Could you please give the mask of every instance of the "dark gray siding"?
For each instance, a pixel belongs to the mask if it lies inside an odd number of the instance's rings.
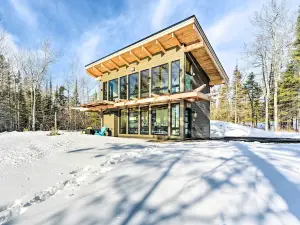
[[[191,104],[192,112],[192,138],[197,138],[206,139],[210,138],[210,102],[206,101],[199,101]],[[206,93],[210,93],[209,80],[208,76],[206,74],[202,69],[198,63],[197,65],[197,70],[195,70],[195,74],[194,79],[197,86],[202,86],[200,85],[206,84],[206,85],[205,89],[201,92]],[[196,63],[197,63],[196,59],[192,60]],[[194,117],[195,113],[195,111],[197,115],[198,116]]]

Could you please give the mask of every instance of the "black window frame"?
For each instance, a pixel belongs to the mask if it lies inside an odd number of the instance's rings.
[[[110,80],[108,84],[109,88],[109,90],[108,97],[109,101],[115,101],[115,99],[118,99],[119,95],[118,91],[119,85],[118,78],[112,80]],[[111,90],[111,85],[109,84],[115,81],[116,81],[117,95],[115,96],[111,95],[111,92],[112,92],[113,95],[113,92]]]
[[[151,134],[154,135],[168,135],[169,125],[170,125],[169,122],[168,117],[169,119],[169,109],[168,105],[165,105],[161,106],[157,106],[152,108],[151,111]],[[167,122],[167,126],[160,126],[161,128],[160,128],[158,132],[157,130],[156,132],[155,127],[158,127],[154,125],[154,111],[158,110],[159,109],[166,109],[167,111],[167,118],[165,118]],[[155,114],[155,119],[157,118]],[[161,129],[162,127],[164,129]]]
[[[127,109],[122,109],[118,112],[120,113],[120,118],[119,129],[119,133],[122,134],[127,134],[127,119],[128,121]],[[125,127],[122,127],[122,112],[125,112],[125,115],[124,116],[126,120],[125,125]]]
[[[192,82],[193,78],[192,74],[193,72],[193,66],[191,61],[187,56],[186,58],[185,67],[185,71],[184,86],[184,90],[185,92],[190,91],[194,90],[193,89],[193,80]],[[189,83],[190,82],[191,82],[190,85],[190,89],[187,89],[187,79],[190,79]]]
[[[130,108],[128,111],[128,134],[138,134],[138,133],[139,125],[138,127],[139,119],[139,112],[138,108]],[[131,122],[130,117],[132,113],[135,113],[137,118],[136,119],[136,126],[134,127],[132,127],[132,123],[131,125],[130,120]]]
[[[107,82],[103,82],[103,100],[108,100],[108,82],[106,81]]]
[[[169,87],[169,63],[164,63],[166,64],[162,64],[151,68],[151,92],[155,94],[165,94],[170,92]],[[156,81],[156,79],[154,79],[154,70],[157,68],[164,67],[162,66],[166,66],[167,74],[167,85],[162,87],[160,86],[159,88],[154,85]],[[162,80],[164,79],[161,79],[161,84],[163,83]]]
[[[127,100],[128,98],[128,80],[127,82],[128,78],[127,75],[125,76],[120,77],[119,85],[120,95],[120,99],[124,99]],[[121,89],[122,81],[125,80],[125,85],[124,85],[126,88],[125,93],[122,92],[122,87]]]
[[[150,112],[149,107],[143,107],[145,108],[140,108],[140,134],[143,135],[149,135],[150,123]],[[148,126],[144,126],[143,128],[142,114],[143,112],[147,112],[148,122]],[[147,127],[149,129],[143,129]]]
[[[150,75],[150,69],[145,69],[147,70],[142,70],[140,73],[140,98],[144,98],[149,97],[150,89],[149,85]],[[146,81],[147,90],[143,90],[143,78],[146,74],[143,73],[146,72],[147,72],[147,78],[145,79]]]
[[[180,91],[180,70],[181,72],[180,67],[180,60],[174,60],[176,61],[172,61],[171,64],[171,93],[179,93]],[[174,69],[173,66],[174,63],[178,63],[179,64],[178,67],[179,65],[178,70],[178,84],[175,84],[174,86],[173,81],[174,72],[173,69]],[[178,91],[175,91],[172,89],[176,88],[174,89],[178,88]]]
[[[129,75],[128,76],[128,88],[129,92],[128,95],[129,93],[128,99],[132,99],[140,97],[139,96],[139,73],[137,72]],[[131,78],[136,75],[137,77],[137,83],[136,81],[137,88],[136,95],[132,95],[131,90],[131,81],[130,77]]]
[[[180,136],[180,103],[174,103],[172,104],[171,105],[171,111],[170,116],[171,118],[170,117],[171,123],[171,135],[174,136]],[[177,107],[175,106],[178,106],[178,113],[177,117],[178,121],[178,128],[177,126],[173,127],[174,123],[173,125],[173,108]],[[176,130],[179,132],[177,134],[173,134],[173,131]]]

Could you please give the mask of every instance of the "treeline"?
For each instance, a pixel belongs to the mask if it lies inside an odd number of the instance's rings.
[[[262,7],[261,11],[255,12],[252,22],[254,31],[254,38],[252,42],[247,44],[245,51],[246,57],[252,68],[252,72],[246,74],[242,74],[237,65],[230,83],[213,90],[213,94],[215,99],[211,106],[211,117],[214,119],[237,123],[238,124],[248,124],[254,127],[263,127],[267,130],[271,128],[274,130],[295,130],[299,131],[300,115],[300,7],[299,9],[296,24],[290,21],[292,16],[287,9],[285,0],[280,2],[272,0]]]
[[[90,91],[84,79],[79,80],[79,70],[75,68],[79,64],[73,61],[70,65],[70,74],[66,76],[64,85],[53,87],[51,76],[50,67],[59,60],[59,56],[54,50],[50,41],[43,42],[39,48],[29,51],[20,51],[12,55],[5,44],[5,36],[0,36],[0,132],[6,131],[43,130],[50,130],[54,127],[55,113],[57,116],[57,121],[58,129],[69,130],[77,130],[90,126],[99,127],[100,121],[99,114],[95,113],[88,113],[77,111],[71,108],[79,106],[81,102],[97,100],[97,92],[89,95]]]

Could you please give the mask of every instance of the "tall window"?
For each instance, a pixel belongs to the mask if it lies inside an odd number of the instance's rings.
[[[185,74],[185,83],[184,88],[185,86],[185,91],[191,91],[192,89],[193,78],[192,74],[193,70],[192,72],[192,66],[191,61],[187,58],[186,57],[185,71],[186,69]]]
[[[168,108],[166,105],[165,107],[153,108],[151,112],[152,114],[152,134],[157,135],[168,135]]]
[[[126,109],[122,109],[121,111],[120,109],[120,126],[119,130],[120,134],[126,134],[127,126],[127,111]]]
[[[147,69],[148,70],[141,71],[141,83],[140,88],[141,86],[140,95],[141,98],[145,97],[149,97],[149,70]]]
[[[163,64],[165,65],[162,65],[152,68],[152,92],[156,94],[159,94],[168,93],[169,78],[168,73],[168,64]]]
[[[134,73],[136,74],[129,75],[129,99],[136,98],[138,98],[138,73]]]
[[[120,99],[125,99],[126,101],[127,97],[127,76],[124,76],[120,78]]]
[[[129,115],[128,128],[129,128],[128,130],[129,134],[138,134],[138,110],[136,109],[129,109]]]
[[[107,82],[103,82],[103,100],[107,100]]]
[[[149,134],[149,109],[147,108],[141,108],[140,115],[140,134]]]
[[[180,133],[180,104],[172,104],[171,107],[171,135],[179,135]]]
[[[109,100],[112,101],[113,101],[118,98],[118,79],[114,79],[114,80],[109,81]]]
[[[180,92],[180,60],[179,60],[172,62],[171,67],[171,87],[172,93],[175,93]]]

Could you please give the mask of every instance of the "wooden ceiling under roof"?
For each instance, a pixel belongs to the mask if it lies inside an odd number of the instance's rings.
[[[164,54],[167,50],[176,46],[183,49],[183,51],[191,53],[209,77],[211,81],[210,84],[214,85],[228,82],[228,77],[206,37],[197,20],[196,17],[193,16],[166,29],[120,50],[114,53],[92,63],[86,66],[86,72],[96,78],[101,78],[105,73],[109,73],[111,70],[118,69],[123,66],[129,66],[130,63],[137,62],[147,57],[152,58],[153,55],[160,52]]]

